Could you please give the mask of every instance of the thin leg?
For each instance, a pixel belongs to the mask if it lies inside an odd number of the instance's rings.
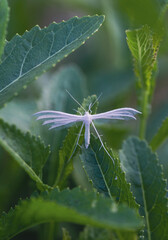
[[[75,109],[72,109],[77,113],[79,113],[82,117],[82,113],[79,111]]]
[[[78,145],[78,144],[81,134],[84,124],[84,122],[83,122],[79,132],[76,144],[72,153],[68,160],[68,163],[70,161],[74,153],[75,152]]]
[[[90,109],[91,111],[91,109],[99,99],[102,95],[102,93],[101,93],[98,98],[97,98],[93,104],[91,104]]]
[[[100,136],[93,122],[91,123],[99,139],[102,146],[107,154],[111,159],[113,162],[114,164],[114,161],[110,154],[109,153],[106,149]]]

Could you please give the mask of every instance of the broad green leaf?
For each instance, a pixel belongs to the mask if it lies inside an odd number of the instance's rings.
[[[142,226],[142,221],[137,215],[136,211],[123,205],[116,205],[111,199],[107,199],[93,192],[82,191],[77,188],[72,190],[65,190],[61,192],[55,189],[48,193],[47,192],[36,197],[31,197],[30,200],[26,200],[20,201],[19,205],[16,206],[15,209],[11,209],[8,214],[3,215],[0,220],[0,238],[4,240],[9,239],[21,232],[38,224],[52,221],[61,222],[70,222],[80,224],[85,224],[105,228],[120,230],[135,231]]]
[[[161,167],[158,162],[157,156],[152,152],[145,141],[141,141],[135,137],[131,137],[126,141],[124,142],[122,150],[120,152],[120,158],[123,168],[126,173],[126,177],[128,181],[131,185],[131,190],[132,190],[138,204],[140,204],[140,214],[145,217],[146,224],[144,233],[145,239],[152,240],[159,240],[157,239],[168,240],[168,215],[167,210],[166,187],[166,182],[163,178],[163,175]]]
[[[155,136],[153,137],[150,143],[151,147],[152,147],[153,151],[156,151],[159,146],[165,141],[163,140],[166,140],[168,136],[168,117],[163,121],[162,125],[159,129]]]
[[[7,104],[4,108],[0,109],[0,118],[1,118],[6,122],[9,124],[13,124],[17,126],[16,127],[25,132],[30,131],[31,126],[32,122],[32,116],[36,111],[37,113],[37,107],[34,100],[33,99],[29,100],[25,99],[17,99],[17,98]]]
[[[157,66],[156,60],[159,42],[160,38],[153,34],[152,33],[149,27],[149,26],[146,25],[141,28],[136,30],[127,30],[126,32],[128,45],[133,57],[134,63],[134,70],[137,77],[137,86],[140,109],[142,113],[140,127],[140,138],[144,138],[145,133],[146,129],[146,123],[149,112],[149,108],[154,89],[155,85],[155,81]]]
[[[154,108],[149,118],[147,128],[147,140],[150,142],[155,135],[156,135],[158,130],[161,126],[164,120],[167,118],[168,114],[168,102],[162,102],[156,107],[158,108]]]
[[[131,70],[123,71],[113,71],[109,70],[103,71],[101,70],[96,73],[97,74],[92,75],[89,82],[88,83],[91,90],[91,92],[101,93],[102,92],[103,94],[101,98],[100,99],[100,103],[106,106],[110,101],[112,102],[119,98],[123,97],[131,88],[134,82],[134,76]]]
[[[5,43],[6,32],[7,24],[9,16],[9,10],[7,0],[0,0],[0,57],[1,59],[1,55],[2,55]]]
[[[101,25],[104,19],[104,16],[94,16],[92,17],[85,17],[79,18],[75,17],[66,22],[62,22],[57,24],[53,23],[46,28],[42,29],[36,26],[29,31],[24,33],[23,36],[16,35],[11,41],[6,44],[4,51],[4,53],[0,67],[0,77],[1,81],[0,86],[0,106],[2,107],[5,102],[9,100],[20,90],[31,81],[58,62],[85,42],[85,40],[91,36]]]
[[[32,179],[36,182],[40,189],[51,189],[47,185],[43,184],[42,179],[42,169],[48,157],[49,153],[49,148],[44,146],[40,139],[36,138],[32,136],[28,132],[25,134],[23,133],[13,125],[9,125],[2,120],[0,120],[0,144],[12,157],[27,173]]]
[[[113,160],[108,156],[103,147],[101,149],[101,144],[99,140],[100,139],[96,139],[92,134],[91,139],[90,147],[87,149],[84,147],[82,147],[82,154],[80,155],[84,168],[89,179],[93,182],[93,186],[97,189],[97,191],[109,197],[115,197],[118,202],[125,202],[131,207],[137,208],[137,205],[131,191],[130,190],[130,185],[126,182],[125,175],[120,166],[120,163],[118,159],[114,157],[111,150],[106,147],[107,150],[111,156],[112,156]]]
[[[59,186],[63,184],[70,173],[72,172],[73,168],[73,164],[72,159],[76,154],[78,150],[77,142],[79,133],[81,128],[81,126],[79,127],[77,127],[73,126],[75,127],[70,128],[66,137],[64,141],[63,146],[60,150],[59,153],[59,166],[58,173],[55,185],[59,185]],[[97,99],[98,98],[94,95],[93,95],[83,100],[83,102],[82,107],[87,110],[89,109],[89,107],[90,103],[94,103]],[[95,102],[97,103],[93,106],[92,111],[93,115],[95,113],[98,105],[98,102]],[[85,138],[81,137],[78,144],[81,145],[84,139]],[[84,114],[84,110],[80,107],[79,109],[78,107],[78,111]]]
[[[147,128],[147,139],[149,143],[150,143],[157,133],[161,127],[165,119],[167,118],[168,114],[168,103],[165,102],[164,104],[163,102],[159,104],[156,109],[154,108],[150,117],[149,118]],[[168,178],[168,163],[167,159],[168,153],[168,147],[167,149],[168,144],[168,140],[164,139],[166,140],[161,144],[157,150],[157,154],[159,159],[159,162],[163,167],[164,176],[167,180]]]
[[[47,74],[43,80],[43,78],[38,81],[43,86],[41,95],[37,103],[38,107],[36,111],[46,110],[44,109],[56,110],[64,112],[76,114],[73,109],[77,109],[79,107],[76,103],[69,95],[66,91],[67,89],[78,101],[78,102],[82,103],[83,99],[87,94],[86,80],[81,70],[75,65],[69,65],[63,67],[57,72],[51,75],[51,76]],[[52,131],[48,131],[48,126],[43,126],[38,122],[33,121],[33,132],[36,135],[40,135],[46,144],[51,146],[51,153],[50,158],[48,164],[49,164],[48,171],[49,179],[49,183],[52,185],[58,172],[59,151],[63,144],[63,140],[64,140],[67,133],[67,128],[59,129],[53,129]]]

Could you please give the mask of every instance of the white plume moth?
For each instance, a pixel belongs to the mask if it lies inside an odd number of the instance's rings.
[[[49,130],[52,129],[65,126],[67,127],[71,124],[75,123],[80,122],[82,123],[78,136],[75,148],[70,158],[68,159],[70,160],[72,156],[75,151],[79,141],[84,125],[85,127],[85,132],[84,136],[85,144],[85,148],[87,149],[90,143],[90,125],[92,126],[94,130],[100,141],[101,145],[110,158],[113,160],[111,156],[105,147],[101,138],[97,130],[93,121],[96,120],[113,120],[111,119],[119,120],[123,120],[136,119],[135,115],[142,112],[140,112],[132,108],[120,108],[109,111],[103,113],[95,114],[89,114],[91,113],[91,109],[96,102],[97,102],[99,98],[93,103],[90,104],[88,110],[84,109],[82,105],[67,91],[68,93],[72,98],[84,111],[84,115],[83,116],[80,112],[80,115],[71,114],[59,111],[46,110],[38,112],[34,114],[38,116],[36,120],[44,120],[43,125],[49,124],[51,125],[49,129]]]

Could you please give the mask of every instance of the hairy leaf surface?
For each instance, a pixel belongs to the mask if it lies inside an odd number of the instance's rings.
[[[146,124],[149,112],[150,106],[151,101],[155,85],[155,81],[157,69],[157,62],[156,60],[158,49],[159,44],[161,39],[160,39],[159,35],[153,34],[150,29],[149,26],[145,25],[139,29],[130,31],[131,30],[126,30],[127,38],[127,42],[133,57],[134,63],[134,70],[137,77],[137,90],[139,103],[140,107],[140,111],[142,112],[140,126],[140,130],[139,135],[142,140],[145,137],[146,129]]]
[[[112,229],[123,230],[135,231],[142,226],[142,222],[134,210],[129,208],[125,206],[117,205],[110,199],[105,198],[93,192],[83,192],[78,188],[71,190],[66,190],[59,192],[56,188],[49,193],[47,192],[27,200],[20,201],[19,205],[16,206],[15,209],[11,209],[8,214],[3,215],[0,220],[0,238],[4,240],[9,239],[21,232],[35,225],[40,224],[46,222],[54,221],[59,222],[63,221],[75,223],[80,224],[85,224],[99,227]]]
[[[156,61],[157,52],[157,48],[158,46],[156,45],[149,27],[146,25],[141,28],[136,30],[127,30],[126,32],[128,45],[133,57],[134,61],[134,68],[136,75],[138,79],[138,87],[146,89],[150,93],[152,89],[152,85],[151,81],[152,73],[154,69]]]
[[[87,150],[85,147],[82,147],[82,153],[80,156],[85,170],[87,174],[89,179],[93,182],[93,186],[101,193],[109,197],[115,197],[118,202],[126,202],[130,207],[134,207],[137,208],[137,205],[131,191],[130,192],[130,187],[128,183],[126,182],[125,175],[121,168],[119,160],[117,158],[113,157],[112,151],[110,150],[106,147],[106,148],[112,157],[113,161],[112,160],[107,154],[101,145],[101,144],[98,138],[97,140],[92,134],[91,137],[91,141],[90,146]]]
[[[27,173],[38,185],[40,188],[48,188],[47,186],[43,184],[42,179],[42,169],[48,157],[49,153],[49,148],[44,146],[40,139],[36,138],[28,133],[24,134],[13,125],[9,125],[2,120],[0,120],[0,144],[13,158]]]
[[[7,24],[9,16],[9,10],[7,0],[1,0],[0,3],[0,57],[1,59],[1,55],[2,55],[5,43],[6,32]]]
[[[158,149],[157,148],[165,141],[168,136],[168,116],[163,122],[161,127],[160,127],[158,131],[151,141],[150,144],[152,148],[154,151]]]
[[[57,24],[53,23],[46,28],[42,29],[36,26],[29,31],[24,33],[23,36],[16,35],[11,41],[6,44],[4,51],[4,53],[0,67],[0,106],[2,107],[5,102],[11,99],[14,94],[16,93],[36,77],[37,77],[49,68],[54,64],[55,64],[77,48],[100,27],[104,19],[104,16],[94,16],[92,17],[85,17],[79,18],[75,17],[66,22],[62,22]]]
[[[136,200],[140,205],[140,214],[145,217],[146,224],[144,233],[145,239],[152,240],[156,240],[160,239],[164,240],[168,239],[168,217],[167,210],[166,187],[166,183],[163,177],[161,166],[159,165],[158,160],[155,154],[151,152],[151,150],[148,146],[145,141],[140,141],[138,138],[132,137],[123,143],[123,148],[120,152],[120,157],[122,164],[123,168],[126,173],[127,180],[131,183],[131,188],[136,199]]]

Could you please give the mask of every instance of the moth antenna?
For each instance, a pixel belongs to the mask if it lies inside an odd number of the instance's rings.
[[[102,95],[102,91],[101,93],[98,97],[93,103],[92,105],[91,103],[91,107],[89,104],[90,110],[100,98]]]
[[[89,104],[89,109],[88,109],[90,113],[92,113],[91,106],[92,108],[92,103]]]
[[[67,89],[66,90],[66,91],[73,100],[86,112],[86,111],[80,103],[71,95]]]
[[[98,137],[103,148],[107,154],[113,162],[114,165],[114,160],[109,153],[105,147],[101,138],[93,122],[91,123]]]

